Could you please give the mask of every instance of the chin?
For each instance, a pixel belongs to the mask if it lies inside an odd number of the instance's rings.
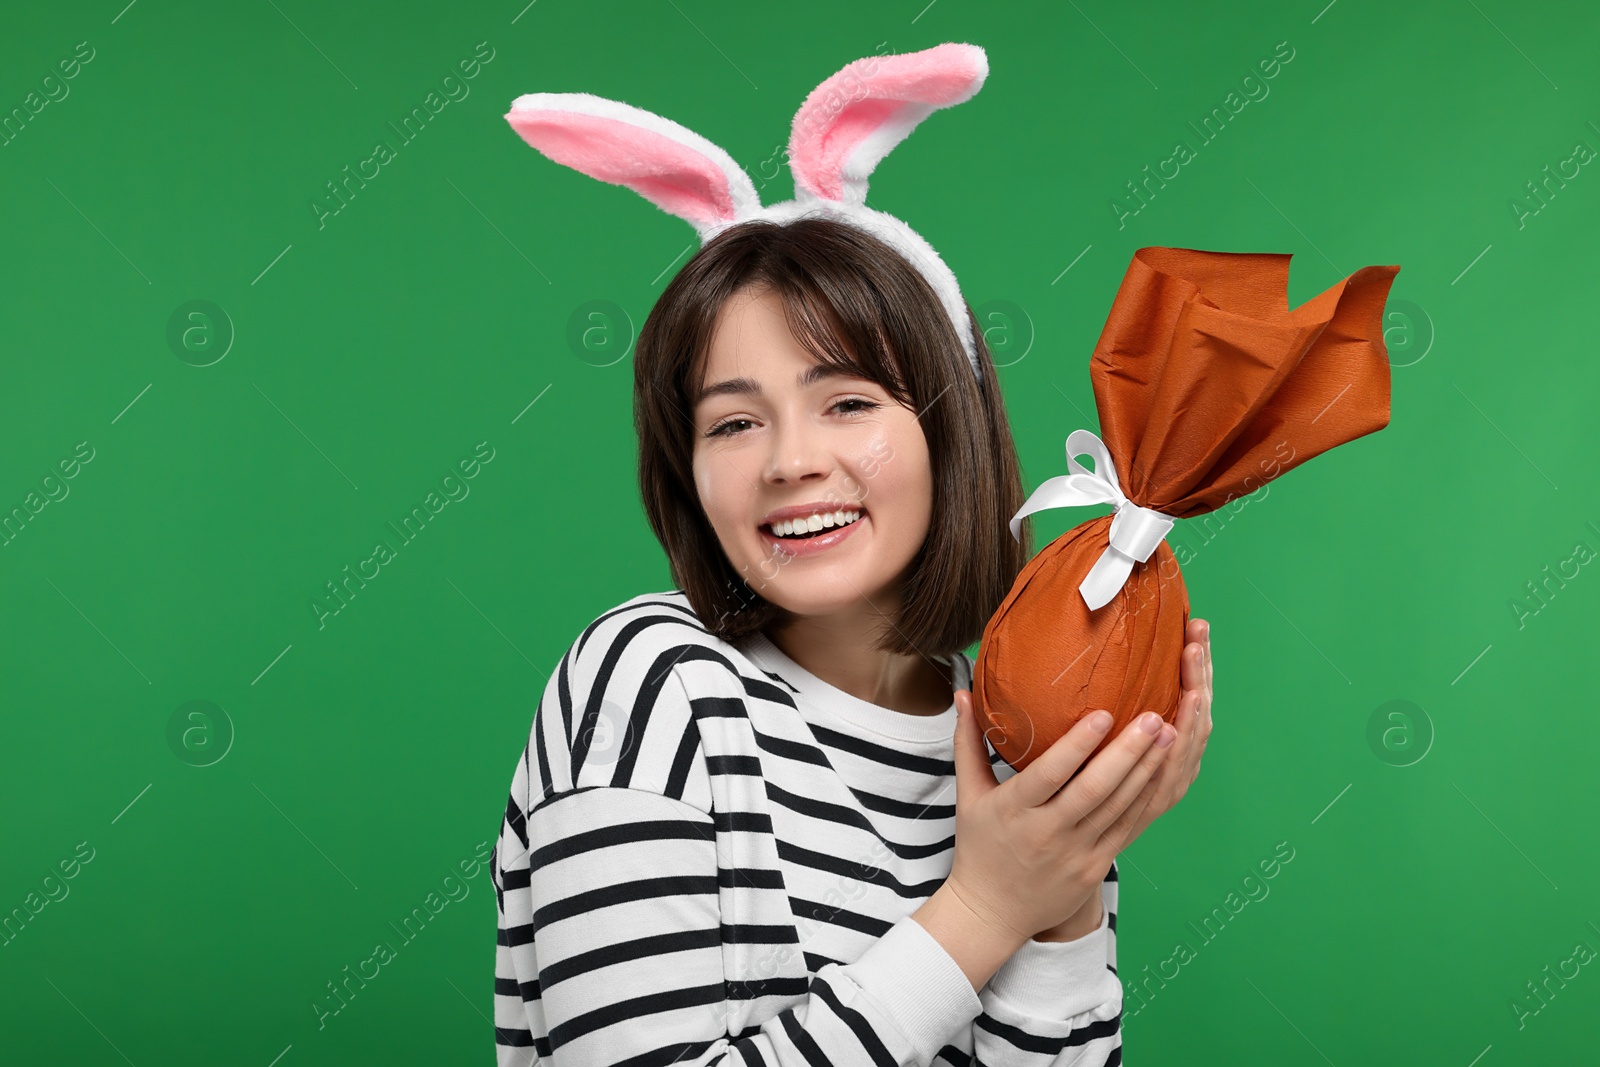
[[[876,605],[883,605],[890,578],[882,574],[833,569],[830,573],[801,574],[786,567],[775,578],[767,582],[765,587],[752,586],[763,598],[796,616],[809,617],[823,617],[854,611],[864,606],[864,601]]]
[[[795,617],[816,618],[832,616],[849,610],[859,603],[861,598],[853,593],[847,598],[821,598],[814,596],[786,596],[774,590],[771,595],[767,595],[767,599]]]

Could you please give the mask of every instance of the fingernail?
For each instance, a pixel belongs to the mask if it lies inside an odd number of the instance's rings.
[[[1155,748],[1163,749],[1171,745],[1175,738],[1176,730],[1163,730],[1158,736],[1153,743]]]
[[[1161,717],[1153,712],[1146,712],[1140,718],[1140,729],[1146,733],[1154,733],[1161,728],[1163,721]]]
[[[1093,732],[1102,733],[1108,730],[1113,720],[1112,714],[1104,710],[1098,710],[1088,718],[1088,726]]]

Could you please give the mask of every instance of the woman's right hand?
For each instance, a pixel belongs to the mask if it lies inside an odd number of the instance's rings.
[[[1151,711],[1135,719],[1084,766],[1084,760],[1101,744],[1113,716],[1102,710],[1084,717],[1024,769],[1001,784],[994,775],[982,731],[973,713],[970,690],[955,693],[960,719],[956,732],[954,757],[957,779],[956,832],[952,869],[944,887],[989,925],[1020,942],[1071,918],[1098,889],[1148,800],[1145,788],[1170,749],[1176,730]],[[1153,732],[1143,728],[1147,720],[1159,728]]]

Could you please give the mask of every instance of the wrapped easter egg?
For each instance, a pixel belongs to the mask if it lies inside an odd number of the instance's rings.
[[[1090,361],[1101,434],[1078,428],[1065,439],[1068,473],[1043,481],[1009,523],[1019,541],[1024,517],[1047,508],[1110,504],[1114,512],[1084,522],[1055,539],[1027,564],[986,626],[972,677],[973,708],[993,748],[1018,772],[1094,709],[1107,708],[1116,718],[1101,748],[1146,709],[1174,720],[1180,696],[1180,658],[1191,607],[1176,555],[1164,539],[1176,521],[1212,512],[1327,450],[1385,427],[1390,419],[1390,369],[1383,337],[1383,308],[1399,266],[1365,266],[1291,312],[1286,299],[1290,254],[1216,252],[1150,246],[1134,252]]]

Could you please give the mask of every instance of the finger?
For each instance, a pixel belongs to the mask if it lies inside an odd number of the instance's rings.
[[[1159,794],[1165,782],[1172,777],[1173,763],[1169,746],[1167,755],[1130,805],[1118,816],[1101,836],[1098,844],[1119,853],[1147,827],[1159,813],[1159,809],[1151,808],[1152,803]],[[1170,724],[1162,731],[1176,733]]]
[[[1093,827],[1102,838],[1109,828],[1147,788],[1150,781],[1170,754],[1171,745],[1176,736],[1176,730],[1169,724],[1163,723],[1160,731],[1132,769],[1105,801],[1084,816],[1082,821]]]
[[[982,797],[999,784],[987,757],[987,751],[973,708],[971,692],[965,689],[955,690],[954,698],[958,708],[958,721],[954,741],[954,761],[958,784],[958,794],[963,793],[969,797]]]
[[[1190,773],[1191,782],[1198,776],[1200,762],[1203,757],[1212,732],[1211,701],[1210,691],[1208,688],[1202,695],[1200,710],[1201,714],[1197,728],[1196,751],[1194,757],[1194,765]]]
[[[1043,804],[1055,796],[1104,740],[1113,718],[1109,711],[1097,710],[1080,719],[1069,730],[1023,770],[1014,775],[1005,783],[1005,787],[1012,790],[1019,803],[1031,807]]]
[[[1059,807],[1080,821],[1090,812],[1104,803],[1152,744],[1164,721],[1153,712],[1146,712],[1129,723],[1110,745],[1095,756],[1061,793]]]
[[[1202,735],[1203,727],[1200,703],[1202,695],[1200,691],[1193,691],[1184,698],[1190,701],[1186,743],[1179,765],[1183,771],[1176,781],[1174,803],[1194,780],[1199,758],[1203,749]]]
[[[1187,690],[1180,698],[1178,710],[1173,723],[1177,733],[1167,760],[1170,770],[1161,776],[1162,780],[1154,799],[1158,812],[1167,810],[1175,802],[1179,786],[1184,782],[1183,775],[1188,768],[1195,732],[1194,727],[1197,717],[1195,702],[1197,693]]]
[[[1203,641],[1205,647],[1206,661],[1206,683],[1209,690],[1213,683],[1212,662],[1212,655],[1210,625],[1208,621],[1205,626],[1205,631]]]
[[[1185,645],[1182,651],[1180,674],[1182,688],[1186,690],[1197,690],[1204,689],[1206,685],[1205,668],[1205,651],[1201,642],[1195,641]]]
[[[1186,645],[1182,654],[1182,687],[1185,697],[1194,692],[1199,697],[1195,708],[1195,730],[1202,738],[1211,734],[1211,684],[1206,675],[1206,648],[1199,640],[1191,645]],[[1189,743],[1190,757],[1194,756],[1195,741],[1191,738]]]

